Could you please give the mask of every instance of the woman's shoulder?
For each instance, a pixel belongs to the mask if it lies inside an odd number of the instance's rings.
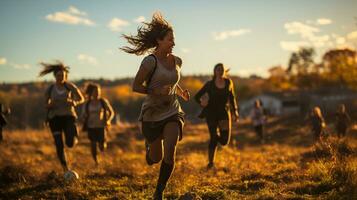
[[[107,98],[103,97],[101,97],[100,100],[101,101],[106,104],[109,104],[109,100]]]
[[[73,82],[67,81],[66,81],[64,85],[67,89],[77,89],[77,87]]]
[[[142,66],[145,68],[149,68],[149,69],[153,68],[156,64],[157,61],[155,56],[152,54],[145,56],[142,61],[141,63],[141,67]]]

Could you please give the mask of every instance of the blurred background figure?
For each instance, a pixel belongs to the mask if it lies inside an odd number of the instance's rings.
[[[320,107],[316,106],[312,109],[312,110],[309,117],[309,120],[311,124],[313,135],[313,141],[316,142],[321,142],[323,134],[323,132],[326,127],[325,119],[324,118],[321,111]]]
[[[41,63],[44,69],[40,72],[39,76],[43,76],[48,74],[52,72],[55,78],[55,83],[50,85],[45,92],[45,106],[47,110],[47,120],[49,124],[55,144],[56,148],[57,156],[61,163],[62,167],[64,171],[69,171],[68,166],[64,150],[63,133],[65,137],[65,142],[68,148],[72,148],[78,141],[78,133],[76,125],[76,121],[77,115],[75,109],[76,106],[83,103],[84,99],[82,94],[77,86],[67,80],[69,71],[69,67],[64,65],[62,62],[58,61],[55,63]]]
[[[344,104],[340,104],[337,111],[335,115],[336,119],[336,123],[335,126],[337,133],[338,137],[340,138],[346,136],[347,131],[351,121],[351,119],[349,115],[346,110],[346,108]]]
[[[261,143],[265,143],[264,137],[264,133],[265,125],[267,121],[267,118],[264,112],[264,108],[263,108],[261,100],[258,99],[254,102],[254,106],[250,114],[250,117],[255,131],[261,142]]]
[[[6,108],[1,102],[0,105],[0,142],[2,142],[4,140],[3,135],[3,127],[7,125],[8,121],[7,123],[6,115],[9,115],[11,112],[10,108]]]
[[[217,63],[214,68],[214,74],[212,80],[208,81],[198,92],[195,96],[196,102],[200,104],[203,109],[199,117],[201,118],[205,118],[206,120],[210,135],[210,140],[208,150],[208,162],[207,169],[214,167],[214,162],[217,146],[219,142],[222,145],[226,145],[229,143],[231,135],[231,129],[232,125],[231,120],[231,115],[233,115],[233,121],[238,121],[239,114],[238,113],[238,108],[234,91],[233,81],[226,76],[227,71],[222,63]],[[217,131],[217,130],[219,130],[219,135]]]
[[[83,131],[86,131],[88,133],[88,137],[91,143],[91,153],[94,161],[96,165],[98,165],[97,152],[97,145],[102,153],[107,145],[106,140],[107,142],[106,136],[108,132],[109,127],[114,116],[114,112],[108,100],[102,97],[101,96],[101,89],[99,85],[94,83],[89,83],[86,88],[85,92],[87,99],[83,106],[82,105],[83,110],[82,114],[83,126]]]

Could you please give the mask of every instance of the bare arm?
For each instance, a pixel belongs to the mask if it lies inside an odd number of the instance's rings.
[[[156,63],[155,58],[151,57],[153,56],[149,56],[145,58],[144,58],[143,62],[142,62],[138,72],[137,73],[134,80],[132,89],[135,92],[143,94],[162,95],[166,95],[170,93],[171,87],[164,87],[152,89],[148,88],[148,86],[144,84],[148,77],[153,71]]]
[[[133,91],[139,93],[144,94],[148,94],[149,92],[147,86],[144,86],[144,83],[146,79],[151,71],[151,70],[146,67],[143,67],[143,66],[145,63],[145,61],[143,61],[142,66],[140,66],[139,70],[136,75],[133,84],[133,88],[132,86]]]
[[[71,84],[71,90],[74,95],[73,94],[73,98],[72,100],[73,106],[76,106],[83,103],[84,102],[84,98],[83,95],[76,85],[75,85],[71,83],[70,86]]]
[[[238,117],[238,105],[236,99],[234,88],[234,85],[232,80],[230,80],[230,84],[229,99],[233,113]]]
[[[108,100],[106,99],[104,99],[104,103],[105,109],[106,109],[108,113],[107,122],[111,122],[111,120],[112,120],[114,116],[114,112],[112,107]]]
[[[190,97],[190,94],[187,89],[185,90],[184,91],[178,83],[176,89],[177,94],[185,100],[185,101],[189,101]]]

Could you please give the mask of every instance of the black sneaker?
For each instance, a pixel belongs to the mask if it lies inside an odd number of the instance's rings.
[[[146,161],[148,165],[152,165],[156,162],[152,161],[152,159],[150,157],[149,152],[150,154],[150,146],[147,141],[145,141],[145,145],[146,155]]]

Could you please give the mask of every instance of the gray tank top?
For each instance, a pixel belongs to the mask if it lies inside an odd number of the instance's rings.
[[[182,110],[176,94],[176,88],[178,83],[180,79],[180,74],[182,62],[180,58],[175,56],[175,69],[170,70],[166,68],[162,65],[157,58],[157,63],[153,56],[146,56],[143,60],[140,67],[142,68],[146,68],[146,70],[151,71],[154,69],[156,63],[157,67],[147,88],[153,89],[169,85],[171,88],[169,95],[162,96],[154,95],[147,95],[142,105],[142,106],[139,118],[140,121],[158,121],[163,120],[175,114],[180,113],[184,114]]]
[[[66,86],[69,89],[65,88],[60,89],[55,86],[57,85],[53,85],[48,88],[45,95],[46,99],[50,99],[55,102],[55,106],[49,110],[48,116],[51,120],[54,116],[72,116],[77,117],[77,115],[74,107],[70,105],[67,104],[67,99],[78,99],[77,95],[78,97],[79,90],[74,84],[70,82],[66,82]]]

